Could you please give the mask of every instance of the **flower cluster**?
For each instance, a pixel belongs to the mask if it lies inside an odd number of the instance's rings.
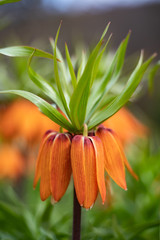
[[[103,63],[102,58],[110,40],[111,34],[103,47],[104,38],[108,30],[109,25],[108,23],[99,41],[86,60],[82,57],[81,63],[72,64],[72,62],[67,45],[65,45],[66,59],[65,62],[57,46],[60,27],[58,29],[55,40],[49,39],[53,50],[53,54],[47,53],[38,49],[27,47],[11,47],[0,49],[0,53],[9,56],[29,56],[28,67],[28,73],[32,81],[41,91],[45,95],[51,100],[51,103],[31,92],[19,90],[10,90],[0,91],[0,93],[10,93],[19,95],[27,99],[36,105],[41,112],[62,128],[67,130],[70,133],[60,133],[53,131],[47,131],[42,140],[38,157],[34,182],[34,188],[40,177],[40,191],[41,199],[44,200],[51,195],[54,201],[59,201],[67,189],[72,172],[77,198],[81,206],[85,208],[90,208],[95,201],[99,190],[103,204],[106,198],[105,177],[104,169],[110,177],[122,188],[126,189],[125,171],[124,167],[125,165],[133,176],[137,178],[126,159],[120,142],[117,136],[110,127],[106,128],[100,125],[115,114],[127,103],[138,86],[145,72],[156,55],[154,54],[147,60],[143,62],[143,51],[141,51],[140,57],[136,67],[129,76],[127,83],[123,84],[121,92],[112,91],[113,87],[119,80],[123,68],[125,55],[130,33],[130,31],[126,37],[119,46],[107,70],[103,75],[99,74],[100,64]],[[32,69],[31,64],[33,56],[48,58],[53,60],[54,70],[54,82],[49,83],[40,75]],[[137,123],[132,125],[137,127]]]
[[[35,187],[40,177],[40,195],[42,200],[46,199],[51,195],[54,202],[56,202],[60,200],[64,194],[69,184],[71,175],[73,172],[73,178],[76,194],[80,205],[87,209],[91,208],[97,197],[99,191],[104,204],[106,197],[105,174],[104,170],[122,189],[127,189],[125,177],[125,167],[128,163],[119,139],[115,132],[112,130],[103,126],[99,126],[96,130],[82,135],[73,135],[70,133],[60,133],[50,130],[46,132],[42,140],[37,161],[34,182],[34,187]]]

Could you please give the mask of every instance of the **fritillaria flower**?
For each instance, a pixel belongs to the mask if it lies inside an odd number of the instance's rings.
[[[97,127],[112,116],[126,104],[136,89],[149,65],[155,56],[155,54],[143,63],[143,50],[141,53],[137,66],[130,75],[128,80],[120,93],[116,94],[109,91],[119,79],[124,63],[125,54],[130,34],[130,31],[127,36],[121,43],[114,56],[108,69],[104,75],[99,74],[99,66],[103,55],[111,37],[111,35],[102,49],[102,47],[109,25],[108,23],[99,41],[87,59],[83,57],[81,62],[75,72],[67,45],[65,45],[66,57],[66,64],[59,51],[57,51],[57,44],[60,28],[58,29],[55,41],[50,40],[54,55],[40,50],[29,47],[15,47],[0,49],[0,53],[11,56],[30,56],[28,64],[28,72],[31,79],[40,89],[45,95],[51,99],[51,104],[40,97],[30,92],[18,90],[13,90],[1,91],[1,93],[8,93],[17,94],[29,100],[37,106],[41,112],[62,128],[67,130],[70,133],[60,133],[52,131],[47,132],[42,140],[36,166],[36,172],[34,182],[34,188],[40,177],[40,194],[42,201],[51,195],[54,201],[59,201],[64,194],[69,184],[71,173],[73,173],[73,178],[76,195],[74,193],[74,216],[73,227],[73,239],[80,240],[80,219],[80,205],[86,208],[90,208],[94,203],[99,191],[104,204],[106,196],[105,179],[104,171],[121,187],[126,190],[125,172],[124,165],[134,174],[126,159],[122,148],[116,135],[112,130],[102,127]],[[33,56],[45,57],[53,60],[54,68],[54,74],[55,84],[49,83],[31,68],[31,64]],[[87,131],[92,132],[88,137]],[[61,75],[58,74],[61,69]]]
[[[36,171],[34,181],[34,187],[35,187],[40,177],[40,195],[42,200],[46,199],[51,195],[54,201],[55,202],[59,201],[64,194],[68,186],[70,180],[71,174],[71,163],[70,159],[71,139],[71,135],[67,133],[59,133],[52,131],[47,131],[42,140],[37,161],[36,166]]]
[[[93,131],[90,136],[78,135],[73,136],[69,133],[60,133],[50,130],[46,132],[42,139],[36,164],[36,169],[34,181],[34,188],[35,188],[39,179],[40,179],[40,195],[42,200],[46,200],[50,196],[52,196],[53,202],[58,202],[65,193],[70,181],[71,174],[73,174],[74,185],[78,201],[80,205],[87,209],[91,208],[95,202],[99,191],[102,199],[102,203],[104,203],[106,199],[106,186],[105,173],[115,181],[119,186],[125,190],[127,190],[125,175],[125,164],[134,177],[137,178],[136,174],[134,173],[126,159],[122,146],[118,137],[114,131],[99,125],[96,131]]]
[[[99,191],[101,196],[103,204],[105,202],[106,194],[105,182],[104,173],[104,155],[103,148],[101,140],[97,137],[95,136],[87,137],[80,135],[75,135],[73,138],[71,148],[71,159],[73,175],[74,183],[75,188],[78,200],[80,205],[87,209],[92,207],[97,197],[98,191]]]

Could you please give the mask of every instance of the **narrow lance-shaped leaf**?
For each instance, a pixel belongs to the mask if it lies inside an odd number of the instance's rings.
[[[73,128],[72,126],[65,118],[62,114],[47,102],[43,99],[39,97],[32,93],[26,91],[20,90],[8,90],[4,91],[0,91],[0,94],[6,93],[5,94],[9,93],[18,95],[23,97],[30,101],[34,104],[39,108],[41,112],[51,119],[53,121],[69,131],[73,132]]]
[[[72,120],[78,129],[81,129],[84,122],[85,117],[86,113],[86,109],[89,95],[91,86],[92,74],[92,72],[96,58],[99,52],[100,48],[102,44],[103,39],[108,29],[109,25],[110,24],[108,24],[104,31],[100,40],[96,46],[93,50],[89,58],[84,71],[75,89],[71,98],[70,105],[70,107],[72,115]]]
[[[69,51],[66,43],[65,45],[66,57],[69,69],[71,77],[71,81],[73,86],[73,88],[75,88],[77,83],[76,77],[73,67],[70,56]]]
[[[22,0],[0,0],[0,5],[11,3],[18,2]]]
[[[103,100],[103,98],[106,92],[108,92],[114,84],[115,84],[119,77],[124,63],[125,54],[129,38],[130,34],[130,31],[127,36],[122,42],[119,47],[115,55],[111,65],[108,72],[104,77],[102,81],[98,86],[94,86],[93,92],[92,92],[90,97],[89,100],[87,112],[88,117],[87,119],[91,118],[91,117],[98,107],[99,107],[101,100]],[[98,97],[95,97],[96,96]]]
[[[33,53],[29,59],[28,66],[28,73],[31,79],[43,92],[44,93],[51,98],[56,105],[57,103],[57,106],[66,114],[64,109],[63,107],[63,103],[62,105],[61,100],[57,91],[54,87],[50,84],[41,76],[34,71],[30,66],[32,59],[34,55],[34,51]]]
[[[62,79],[61,77],[61,81],[62,89],[63,87],[66,91],[66,92],[68,95],[69,96],[71,95],[71,91],[68,80],[67,75],[67,70],[66,66],[65,61],[58,47],[56,45],[56,54],[58,59],[60,60],[61,64],[59,64],[59,69],[61,73]],[[51,37],[50,39],[50,43],[53,50],[55,47],[55,43],[53,39]]]
[[[156,65],[153,66],[149,74],[148,84],[149,92],[152,93],[153,91],[153,81],[155,76],[157,72],[160,67],[160,62],[159,60],[156,64]]]
[[[157,54],[152,55],[142,66],[143,54],[143,52],[141,52],[141,54],[140,59],[136,68],[132,74],[131,75],[124,89],[110,104],[96,114],[94,115],[89,124],[89,130],[93,128],[101,123],[118,111],[129,99],[137,87],[140,82],[142,78],[144,73],[151,62],[156,55]]]
[[[57,32],[55,41],[54,56],[54,68],[55,78],[56,82],[60,97],[62,102],[68,118],[70,119],[70,112],[68,107],[67,104],[62,88],[61,83],[59,77],[57,62],[56,57],[56,49],[58,38],[61,25],[60,23],[60,25]]]
[[[53,55],[44,51],[38,49],[32,48],[34,47],[22,46],[12,46],[14,47],[1,48],[0,50],[0,54],[1,54],[12,57],[27,57],[29,56],[35,51],[34,55],[38,57],[49,58],[49,59],[53,59]]]
[[[86,62],[86,57],[84,51],[82,51],[82,57],[80,65],[77,72],[77,83],[79,81],[82,75],[85,68]]]
[[[112,35],[111,33],[104,47],[97,57],[95,61],[92,73],[91,85],[91,87],[93,83],[96,78],[100,62],[106,49],[106,47],[107,47],[110,40],[112,36]]]

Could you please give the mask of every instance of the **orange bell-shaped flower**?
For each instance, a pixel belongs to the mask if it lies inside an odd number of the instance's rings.
[[[127,189],[125,177],[125,170],[124,163],[126,160],[125,161],[125,156],[122,151],[122,148],[120,148],[119,143],[117,140],[117,138],[115,133],[113,130],[102,127],[99,127],[96,132],[96,136],[98,136],[101,140],[103,144],[105,158],[104,163],[105,168],[110,177],[122,188],[126,190]]]
[[[71,135],[67,133],[58,133],[51,130],[47,131],[42,140],[36,165],[36,171],[34,181],[34,189],[40,177],[40,195],[42,200],[43,200],[47,199],[51,194],[55,202],[59,201],[64,194],[68,186],[70,180],[71,174],[70,147],[71,149]]]
[[[92,207],[97,197],[98,191],[98,189],[101,195],[102,201],[104,203],[106,195],[105,181],[104,176],[104,157],[103,146],[100,139],[98,137],[94,136],[90,137],[86,137],[81,135],[75,135],[72,140],[71,153],[71,160],[73,176],[74,184],[77,197],[78,201],[79,201],[80,205],[87,209]]]

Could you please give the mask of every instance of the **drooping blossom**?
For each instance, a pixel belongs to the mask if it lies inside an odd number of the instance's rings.
[[[36,169],[34,181],[34,188],[35,188],[39,179],[40,179],[40,195],[42,200],[46,200],[50,195],[55,202],[59,201],[65,193],[69,184],[71,174],[73,174],[74,185],[78,201],[80,205],[87,209],[91,208],[95,202],[99,191],[103,204],[107,198],[106,193],[106,187],[108,187],[109,182],[108,177],[112,178],[119,186],[125,190],[127,190],[125,175],[125,165],[132,175],[137,178],[136,174],[134,173],[126,159],[122,146],[118,137],[113,130],[100,126],[88,136],[78,135],[72,135],[69,133],[59,133],[51,130],[47,131],[42,140],[36,164]]]

